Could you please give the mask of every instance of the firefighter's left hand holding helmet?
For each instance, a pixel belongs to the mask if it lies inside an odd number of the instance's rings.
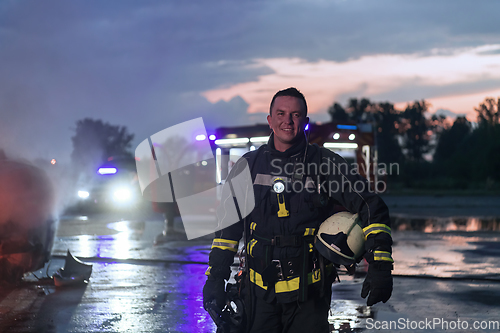
[[[370,306],[380,302],[386,303],[392,295],[393,285],[393,279],[392,275],[393,263],[385,261],[374,261],[372,256],[368,255],[365,256],[369,264],[368,272],[362,287],[361,297],[365,299],[368,295],[367,305]]]
[[[367,305],[370,306],[381,301],[385,303],[391,296],[393,287],[393,283],[391,271],[393,266],[393,260],[391,254],[392,239],[390,235],[390,228],[382,224],[377,223],[370,226],[369,230],[372,229],[373,234],[369,236],[365,243],[364,231],[359,225],[359,219],[358,214],[353,214],[349,212],[340,212],[331,216],[321,224],[316,237],[315,246],[319,253],[335,264],[348,266],[360,261],[364,248],[372,249],[363,255],[369,264],[368,274],[363,284],[361,295],[365,299],[368,295]]]

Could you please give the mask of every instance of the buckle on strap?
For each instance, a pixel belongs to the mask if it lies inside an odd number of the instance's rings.
[[[301,276],[302,272],[302,262],[301,258],[290,258],[288,259],[275,259],[271,260],[270,264],[264,269],[261,275],[263,280],[267,284],[273,284],[279,281],[284,281],[290,278],[294,277]]]
[[[303,236],[289,235],[276,235],[278,236],[274,236],[271,240],[271,245],[273,245],[277,247],[286,247],[288,246],[293,247],[297,247],[302,245],[303,243]]]
[[[282,267],[281,262],[280,260],[272,260],[272,264],[275,265],[275,266],[277,270],[277,280],[279,281],[283,281],[284,279],[283,271]]]
[[[280,260],[272,260],[270,264],[263,270],[261,275],[265,285],[277,283],[275,282],[279,281],[284,281],[285,277],[283,273],[282,265]]]

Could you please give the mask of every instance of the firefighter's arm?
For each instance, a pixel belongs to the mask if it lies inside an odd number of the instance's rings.
[[[392,250],[392,241],[390,225],[382,223],[370,223],[363,229],[365,237],[365,250],[366,248],[365,258],[369,264],[368,272],[362,287],[361,295],[362,299],[367,297],[367,305],[370,306],[378,302],[387,302],[392,295],[393,285],[392,271],[393,267]]]
[[[372,191],[368,182],[340,156],[332,152],[324,153],[322,163],[327,164],[328,168],[322,166],[324,170],[328,170],[328,183],[323,186],[327,189],[329,196],[352,213],[358,213],[360,220],[361,220],[365,238],[365,248],[367,252],[377,250],[391,252],[392,243],[389,212],[388,207],[380,197]],[[388,261],[378,255],[373,257],[375,260]]]
[[[217,307],[221,309],[223,308],[226,300],[225,288],[225,280],[229,280],[231,271],[230,266],[234,261],[234,257],[238,249],[239,240],[241,237],[243,229],[243,224],[241,221],[220,231],[216,232],[209,257],[209,266],[205,274],[207,275],[207,280],[203,289],[203,300],[204,308],[208,309],[210,303],[215,299]]]
[[[209,266],[205,274],[207,275],[207,280],[203,289],[203,300],[204,308],[208,309],[210,303],[215,300],[218,308],[222,309],[224,306],[226,298],[225,289],[225,280],[229,280],[231,271],[230,266],[234,261],[234,257],[238,249],[239,239],[241,238],[243,229],[243,223],[240,221],[222,230],[216,232],[212,245],[209,257]]]
[[[243,218],[249,214],[249,210],[253,208],[253,186],[247,162],[245,158],[240,158],[231,170],[225,182],[221,192],[221,202],[217,210],[217,219],[220,230],[215,233],[215,237],[213,241],[209,261],[209,267],[206,273],[207,276],[229,279],[230,270],[230,266],[234,261],[234,256],[238,250],[238,245],[243,233]],[[252,200],[247,200],[248,196]]]
[[[361,295],[365,299],[368,295],[367,304],[369,306],[381,301],[385,303],[392,295],[393,281],[391,271],[393,267],[392,250],[392,241],[389,214],[387,206],[377,194],[371,191],[369,182],[350,167],[346,161],[336,154],[332,156],[324,157],[322,163],[328,163],[331,168],[328,187],[329,195],[352,213],[358,213],[363,225],[365,240],[365,258],[369,264],[368,273],[364,282]]]
[[[221,310],[224,306],[226,297],[225,290],[225,280],[229,280],[231,271],[230,266],[234,261],[234,257],[238,250],[238,245],[243,233],[244,224],[242,218],[246,217],[246,201],[243,196],[243,200],[238,200],[247,192],[245,186],[252,187],[252,183],[245,184],[245,179],[241,180],[241,176],[246,166],[246,161],[240,162],[238,161],[231,171],[222,189],[221,202],[217,210],[217,218],[219,226],[221,230],[216,231],[209,257],[209,266],[206,272],[207,280],[203,289],[203,301],[205,309],[208,309],[212,301],[215,300],[217,305]],[[239,207],[237,204],[243,203],[243,207]]]
[[[205,274],[214,278],[221,278],[227,280],[230,278],[230,267],[234,261],[234,257],[238,249],[239,240],[241,237],[243,229],[243,223],[239,222],[223,230],[216,232],[215,237],[212,243],[211,251],[209,257],[209,266]]]

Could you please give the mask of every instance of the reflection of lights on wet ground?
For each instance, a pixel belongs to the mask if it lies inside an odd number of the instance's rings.
[[[93,242],[94,236],[86,235],[80,235],[82,236],[78,236],[79,246],[78,252],[78,256],[85,257],[91,257],[95,255],[94,250],[91,246]]]
[[[329,309],[328,321],[331,326],[335,331],[339,330],[341,326],[347,326],[351,329],[358,329],[366,327],[366,318],[372,317],[371,308],[361,303],[361,301],[343,300],[336,300],[332,300],[330,310]]]
[[[129,221],[121,221],[108,224],[108,228],[115,230],[120,232],[111,237],[115,240],[109,240],[109,251],[106,256],[113,258],[120,259],[125,259],[130,257],[130,253],[131,245],[130,238],[132,231],[129,226]]]
[[[484,218],[470,217],[452,218],[420,218],[416,219],[406,218],[396,219],[393,237],[395,244],[393,251],[393,257],[396,263],[394,273],[398,275],[422,275],[442,277],[473,276],[483,276],[488,274],[498,276],[500,272],[498,265],[498,256],[495,249],[500,237],[499,229],[500,219],[496,218]]]
[[[130,233],[122,232],[114,236],[115,240],[112,244],[112,253],[110,253],[113,258],[122,259],[129,258],[130,243],[129,234]]]
[[[168,332],[168,330],[163,330],[165,323],[155,320],[157,312],[162,311],[163,308],[154,309],[155,303],[155,297],[158,293],[158,289],[159,285],[155,283],[154,277],[157,272],[157,268],[142,265],[139,269],[137,265],[128,264],[106,263],[100,263],[95,266],[97,276],[93,281],[91,280],[93,296],[98,298],[104,296],[100,302],[94,304],[98,309],[94,308],[92,311],[99,314],[99,318],[102,322],[93,322],[99,326],[89,331],[130,332],[159,332],[163,331]],[[164,313],[160,315],[164,318]]]
[[[458,217],[436,218],[422,218],[400,217],[395,217],[393,225],[393,230],[403,231],[406,230],[422,231],[426,233],[461,231],[469,232],[484,231],[500,231],[500,218],[490,217],[479,218],[477,217]]]
[[[117,295],[108,299],[109,316],[112,318],[108,319],[109,325],[112,325],[113,330],[121,332],[131,331],[136,323],[137,319],[135,315],[131,311],[133,307],[130,301],[130,291],[124,290]],[[126,269],[126,267],[131,265],[118,265],[121,267],[119,271],[110,272],[109,278],[115,288],[119,288],[119,281],[130,279],[135,280],[133,276],[133,270]],[[117,320],[112,320],[114,316]]]
[[[470,218],[467,222],[466,227],[466,231],[468,232],[477,231],[481,230],[481,223],[479,219],[477,218]]]
[[[204,310],[202,292],[206,279],[205,273],[207,266],[201,265],[184,265],[182,274],[184,278],[180,279],[178,287],[181,293],[185,296],[178,311],[183,311],[183,322],[178,324],[177,329],[180,332],[202,332],[215,331],[215,325],[207,311]],[[184,283],[185,279],[189,277],[189,283]]]
[[[121,222],[116,222],[108,224],[107,226],[110,230],[111,229],[122,232],[130,232],[129,223],[128,221],[119,221]]]
[[[412,240],[406,241],[399,240],[393,252],[393,257],[396,264],[393,273],[399,275],[426,275],[448,277],[452,276],[457,272],[463,268],[464,255],[456,250],[460,248],[468,248],[473,249],[473,246],[453,246],[445,240],[429,239]]]

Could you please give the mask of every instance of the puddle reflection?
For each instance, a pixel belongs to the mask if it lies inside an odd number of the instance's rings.
[[[207,267],[202,265],[183,265],[182,268],[183,272],[178,285],[180,292],[186,296],[180,303],[180,311],[182,308],[183,316],[183,320],[177,325],[176,329],[180,332],[212,332],[216,330],[216,327],[208,313],[203,307],[203,299],[202,292],[206,279],[205,272]]]
[[[391,218],[392,229],[399,231],[421,231],[428,233],[454,231],[472,232],[481,231],[493,231],[500,232],[500,217],[457,217],[437,218],[439,217],[431,218],[415,218],[403,216],[396,216]]]
[[[500,280],[500,268],[497,261],[500,256],[499,242],[500,238],[500,217],[461,217],[439,218],[414,218],[402,216],[397,216],[392,219],[394,245],[393,254],[396,263],[394,273],[401,275],[422,275],[442,277],[457,277],[484,278]]]

